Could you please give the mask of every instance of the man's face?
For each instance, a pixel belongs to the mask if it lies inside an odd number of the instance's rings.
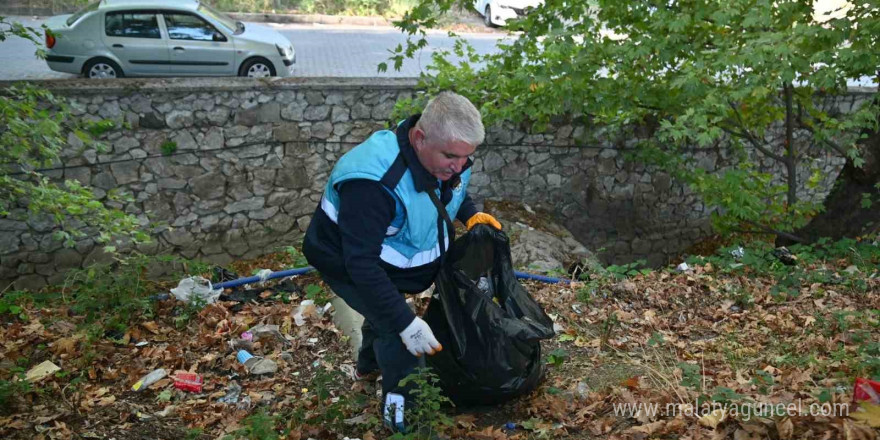
[[[410,141],[421,164],[435,177],[443,181],[447,181],[454,175],[460,172],[467,161],[468,157],[474,153],[476,147],[463,141],[447,142],[432,142],[431,136],[427,136],[420,128],[413,128],[410,132]]]

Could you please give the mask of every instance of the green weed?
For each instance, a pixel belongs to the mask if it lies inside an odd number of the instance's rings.
[[[178,279],[189,272],[204,273],[209,271],[208,265],[170,256],[148,256],[135,253],[108,264],[96,264],[83,269],[72,270],[67,276],[62,291],[62,299],[69,304],[72,311],[77,314],[84,315],[86,323],[101,322],[101,327],[105,333],[111,333],[114,329],[122,333],[133,319],[153,316],[153,301],[149,296],[163,290],[160,286],[161,279],[157,279],[149,273],[151,268],[169,266],[173,268],[167,278]]]
[[[547,359],[547,364],[552,365],[555,367],[560,367],[569,357],[569,353],[565,350],[560,348],[553,351],[548,354]]]
[[[293,267],[298,268],[305,267],[309,265],[308,261],[302,253],[297,247],[291,246],[287,246],[282,249],[289,255],[293,263]]]
[[[207,304],[206,299],[201,296],[196,295],[191,297],[190,302],[184,304],[177,312],[177,314],[173,319],[176,328],[181,329],[187,327],[194,317],[198,316],[200,312]]]
[[[204,433],[204,429],[202,428],[189,428],[185,433],[184,440],[197,440],[201,438],[203,433]]]
[[[18,319],[22,321],[28,321],[28,316],[23,307],[23,303],[30,300],[33,294],[25,291],[11,291],[2,294],[0,297],[0,317],[6,315],[14,319]]]
[[[677,365],[681,371],[681,380],[680,385],[696,390],[700,389],[702,385],[702,375],[699,366],[685,362],[681,362]]]
[[[0,414],[9,414],[15,410],[15,399],[28,393],[34,390],[32,385],[29,381],[25,380],[25,368],[18,366],[12,368],[13,377],[9,380],[0,380]]]
[[[176,142],[169,140],[165,140],[160,146],[160,151],[163,156],[169,156],[176,152],[178,147]]]
[[[643,268],[646,264],[646,260],[640,259],[633,262],[621,265],[608,265],[605,269],[611,277],[617,280],[622,280],[640,275],[646,275],[652,271],[648,268]]]
[[[399,386],[408,387],[414,404],[405,408],[405,418],[409,433],[396,433],[388,439],[394,440],[415,440],[430,439],[436,434],[453,425],[452,419],[441,410],[443,406],[451,403],[438,386],[439,378],[427,368],[419,368],[399,382]]]
[[[323,288],[319,285],[315,284],[308,284],[305,289],[306,294],[305,299],[313,300],[316,305],[323,305],[329,302],[333,297],[333,296],[328,290]]]
[[[250,440],[276,440],[280,439],[279,431],[276,429],[277,417],[269,414],[264,408],[260,410],[244,419],[242,422],[243,427],[223,437],[224,440],[237,440],[241,439]]]
[[[616,314],[612,313],[607,316],[607,318],[601,323],[600,336],[600,348],[606,347],[611,336],[614,332],[620,325],[620,321]]]

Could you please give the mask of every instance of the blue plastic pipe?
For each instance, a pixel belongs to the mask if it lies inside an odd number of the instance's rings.
[[[246,284],[262,281],[259,276],[252,276],[234,280],[213,284],[213,289],[224,288],[231,288]],[[290,276],[299,275],[315,270],[310,266],[292,269],[271,273],[266,279],[266,280]]]
[[[518,279],[525,279],[541,281],[546,283],[553,284],[563,283],[564,284],[570,284],[571,280],[566,279],[562,278],[555,278],[541,275],[531,274],[523,272],[515,271],[515,274]]]
[[[518,279],[523,279],[534,280],[552,284],[556,284],[561,283],[566,284],[570,284],[571,280],[548,277],[541,275],[531,274],[523,272],[515,271],[515,274]],[[222,289],[236,287],[241,285],[263,281],[259,276],[251,276],[214,284],[211,286],[215,289]],[[310,272],[315,269],[310,266],[292,269],[271,273],[265,280],[273,279],[304,274]],[[164,293],[151,296],[150,298],[154,300],[164,300],[169,298],[170,294]]]
[[[527,279],[540,281],[552,284],[563,283],[568,284],[572,281],[565,279],[561,279],[515,271],[516,277],[520,279]],[[213,285],[214,289],[221,288],[230,288],[242,285],[261,281],[261,278],[257,276],[242,278],[225,282],[219,283]],[[276,272],[274,272],[267,277],[266,280],[304,274],[315,269],[310,266],[305,267]]]

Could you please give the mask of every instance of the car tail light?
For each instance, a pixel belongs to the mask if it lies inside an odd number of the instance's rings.
[[[50,49],[53,48],[56,42],[54,35],[53,35],[47,30],[45,34],[46,47]]]

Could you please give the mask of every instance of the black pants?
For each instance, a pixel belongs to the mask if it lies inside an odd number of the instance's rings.
[[[411,373],[418,367],[425,367],[424,357],[415,357],[406,348],[399,334],[393,330],[390,322],[379,314],[373,313],[353,284],[333,278],[322,274],[322,277],[332,290],[351,307],[365,318],[362,328],[363,341],[358,354],[357,368],[360,373],[368,373],[378,368],[381,372],[383,377],[383,401],[386,394],[390,392],[397,392],[409,398],[407,391],[397,386],[399,381]]]

